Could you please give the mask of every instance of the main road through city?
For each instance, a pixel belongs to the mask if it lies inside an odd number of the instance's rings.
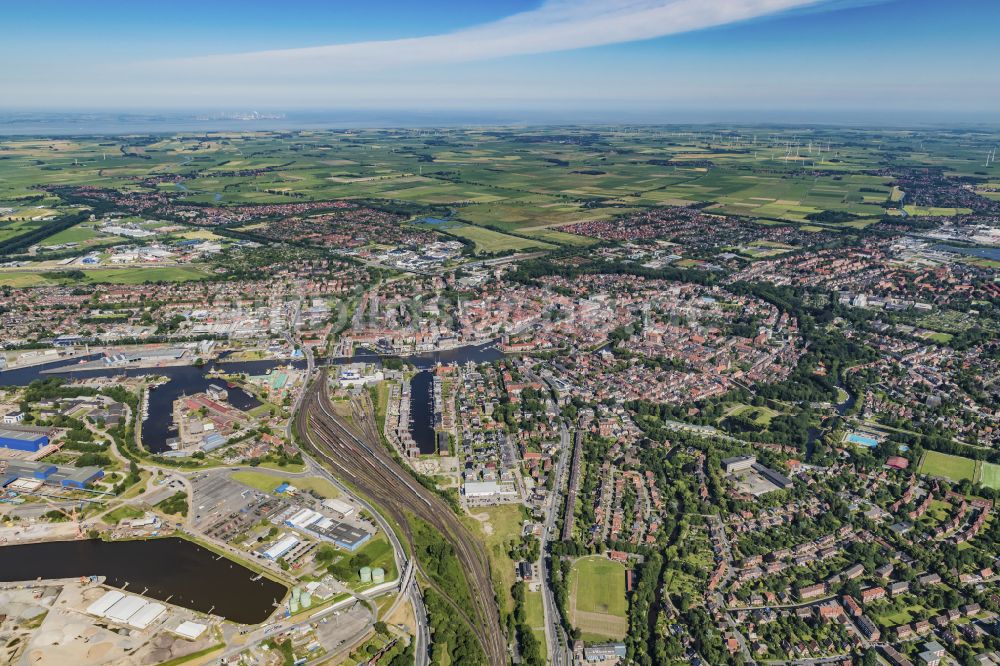
[[[377,433],[369,410],[355,409],[354,420],[362,426],[357,430],[334,413],[329,399],[327,369],[321,369],[317,378],[305,391],[296,419],[297,432],[313,455],[332,467],[334,473],[366,496],[397,525],[413,552],[414,540],[409,521],[411,516],[416,516],[434,528],[452,547],[468,582],[472,615],[454,600],[453,591],[441,588],[421,569],[425,579],[451,606],[454,612],[467,623],[480,643],[490,666],[504,666],[507,662],[507,642],[501,625],[491,577],[488,557],[481,543],[471,535],[453,511],[440,496],[419,484],[383,447]]]

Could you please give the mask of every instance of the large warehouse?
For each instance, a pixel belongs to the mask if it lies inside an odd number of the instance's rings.
[[[17,479],[33,479],[60,486],[82,488],[96,480],[102,478],[104,474],[100,468],[94,466],[76,467],[58,466],[42,462],[12,460],[7,462],[4,474],[0,479],[0,487],[5,487]]]
[[[116,590],[109,590],[100,598],[88,606],[87,613],[122,624],[126,624],[138,629],[145,629],[165,612],[166,608],[163,604],[152,602],[137,596],[128,595]]]
[[[32,452],[36,452],[49,443],[49,437],[42,431],[36,431],[26,428],[22,429],[20,428],[16,429],[7,427],[0,427],[0,447],[22,451]]]

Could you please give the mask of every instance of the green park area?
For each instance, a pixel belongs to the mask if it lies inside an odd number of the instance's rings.
[[[495,589],[504,591],[499,596],[502,610],[509,611],[514,607],[510,592],[515,582],[515,563],[509,555],[512,545],[519,543],[521,539],[521,531],[524,515],[522,506],[511,504],[485,508],[477,511],[465,521],[470,530],[482,541],[490,558],[491,570]]]
[[[546,642],[544,627],[544,612],[542,595],[541,591],[525,591],[525,621],[530,628],[541,645],[544,646]]]

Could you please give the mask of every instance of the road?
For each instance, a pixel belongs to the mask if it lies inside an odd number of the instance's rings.
[[[349,600],[343,604],[335,604],[314,614],[307,618],[296,621],[284,618],[265,624],[246,634],[238,641],[230,641],[226,651],[214,658],[217,664],[222,660],[234,658],[248,648],[269,637],[298,629],[317,622],[336,613],[342,612],[343,606],[352,601]],[[326,660],[349,651],[359,641],[370,632],[371,628],[375,621],[375,617],[371,613],[371,609],[365,604],[360,605],[368,610],[368,617],[364,623],[356,632],[344,639],[340,647],[324,655],[323,659]]]
[[[835,656],[818,658],[812,658],[792,660],[767,660],[759,663],[771,665],[784,665],[807,666],[817,666],[822,664],[835,663],[843,663],[845,659],[848,655]]]
[[[302,344],[302,349],[307,361],[307,372],[303,382],[303,387],[307,386],[313,377],[315,366],[314,357],[312,348]],[[297,414],[306,391],[304,387],[297,395],[294,403],[291,408],[291,414]],[[294,416],[287,421],[285,435],[287,440],[292,441],[292,425],[294,420]],[[301,298],[298,303],[295,317],[292,320],[292,330],[301,312]],[[291,330],[285,334],[287,342],[294,348],[295,342],[292,336]]]
[[[455,602],[452,591],[443,589],[416,563],[428,583],[468,625],[480,643],[488,662],[493,666],[504,666],[507,662],[507,640],[501,625],[493,588],[488,558],[481,542],[472,537],[459,518],[438,494],[421,485],[384,449],[369,409],[361,410],[355,404],[354,421],[360,424],[360,429],[351,426],[333,412],[328,393],[327,371],[324,367],[306,392],[296,419],[298,433],[310,451],[331,467],[333,471],[373,501],[395,524],[412,549],[415,542],[411,527],[411,516],[419,517],[450,543],[468,582],[472,616],[468,615],[468,609]]]
[[[582,428],[575,433],[569,481],[567,488],[564,521],[562,531],[562,541],[572,541],[575,516],[575,510],[576,496],[580,481],[580,460],[582,456],[582,445],[584,434]]]
[[[407,592],[414,610],[415,626],[415,666],[427,666],[429,662],[429,650],[431,641],[429,627],[429,622],[419,587],[414,578],[411,582]]]
[[[559,509],[559,500],[566,475],[567,461],[570,455],[572,437],[569,430],[562,424],[560,432],[560,453],[554,474],[553,489],[546,501],[545,514],[540,552],[539,568],[542,582],[541,588],[543,601],[543,611],[548,663],[558,666],[570,666],[573,662],[552,589],[546,563],[549,552],[549,546],[556,536],[555,524]]]

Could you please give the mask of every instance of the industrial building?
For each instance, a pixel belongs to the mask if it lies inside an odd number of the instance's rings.
[[[219,448],[226,444],[227,440],[224,436],[217,432],[213,432],[204,437],[200,446],[201,450],[207,453]]]
[[[345,517],[354,514],[354,506],[336,498],[324,500],[322,504],[324,507],[333,511]]]
[[[495,481],[466,481],[463,485],[463,493],[466,498],[512,497],[517,495],[517,491],[513,484],[505,483],[502,484]]]
[[[600,644],[587,646],[583,649],[584,659],[588,662],[595,662],[618,661],[624,658],[626,654],[626,647],[624,643],[620,642],[616,643]]]
[[[92,342],[92,339],[79,335],[61,335],[52,340],[54,346],[73,346],[80,345]]]
[[[186,348],[147,349],[140,352],[107,356],[97,363],[102,364],[108,367],[114,367],[137,363],[144,361],[160,360],[167,361],[175,361],[184,357],[187,352]]]
[[[289,515],[284,518],[284,523],[290,527],[308,531],[322,538],[327,540],[348,551],[354,551],[370,539],[372,534],[355,526],[334,520],[312,509],[302,508]]]
[[[97,479],[101,478],[104,474],[102,470],[96,467],[84,467],[80,468],[66,467],[58,467],[56,471],[48,476],[47,482],[65,487],[82,488]]]
[[[12,427],[8,426],[0,428],[0,447],[34,453],[49,444],[48,430],[40,428],[20,427]]]
[[[86,609],[86,613],[114,622],[127,625],[137,629],[145,629],[157,619],[167,610],[163,604],[149,601],[137,596],[125,594],[117,590],[110,590]]]
[[[263,552],[264,557],[276,561],[282,557],[290,551],[299,543],[299,539],[291,535],[285,535]]]
[[[15,460],[7,462],[5,471],[0,475],[0,487],[6,487],[18,479],[34,479],[50,484],[66,487],[82,488],[105,475],[101,469],[93,466],[81,467],[56,466],[49,463]]]
[[[145,629],[165,612],[166,607],[161,604],[153,602],[144,602],[144,606],[131,615],[126,623],[138,629]]]
[[[177,628],[172,631],[178,635],[192,641],[200,637],[207,629],[207,625],[190,621],[183,621]]]
[[[108,610],[125,596],[122,592],[115,590],[110,590],[97,600],[88,606],[85,612],[100,617],[104,617]]]
[[[370,364],[358,363],[342,365],[338,378],[341,387],[346,388],[361,386],[371,383],[375,383],[384,380],[384,373]]]

